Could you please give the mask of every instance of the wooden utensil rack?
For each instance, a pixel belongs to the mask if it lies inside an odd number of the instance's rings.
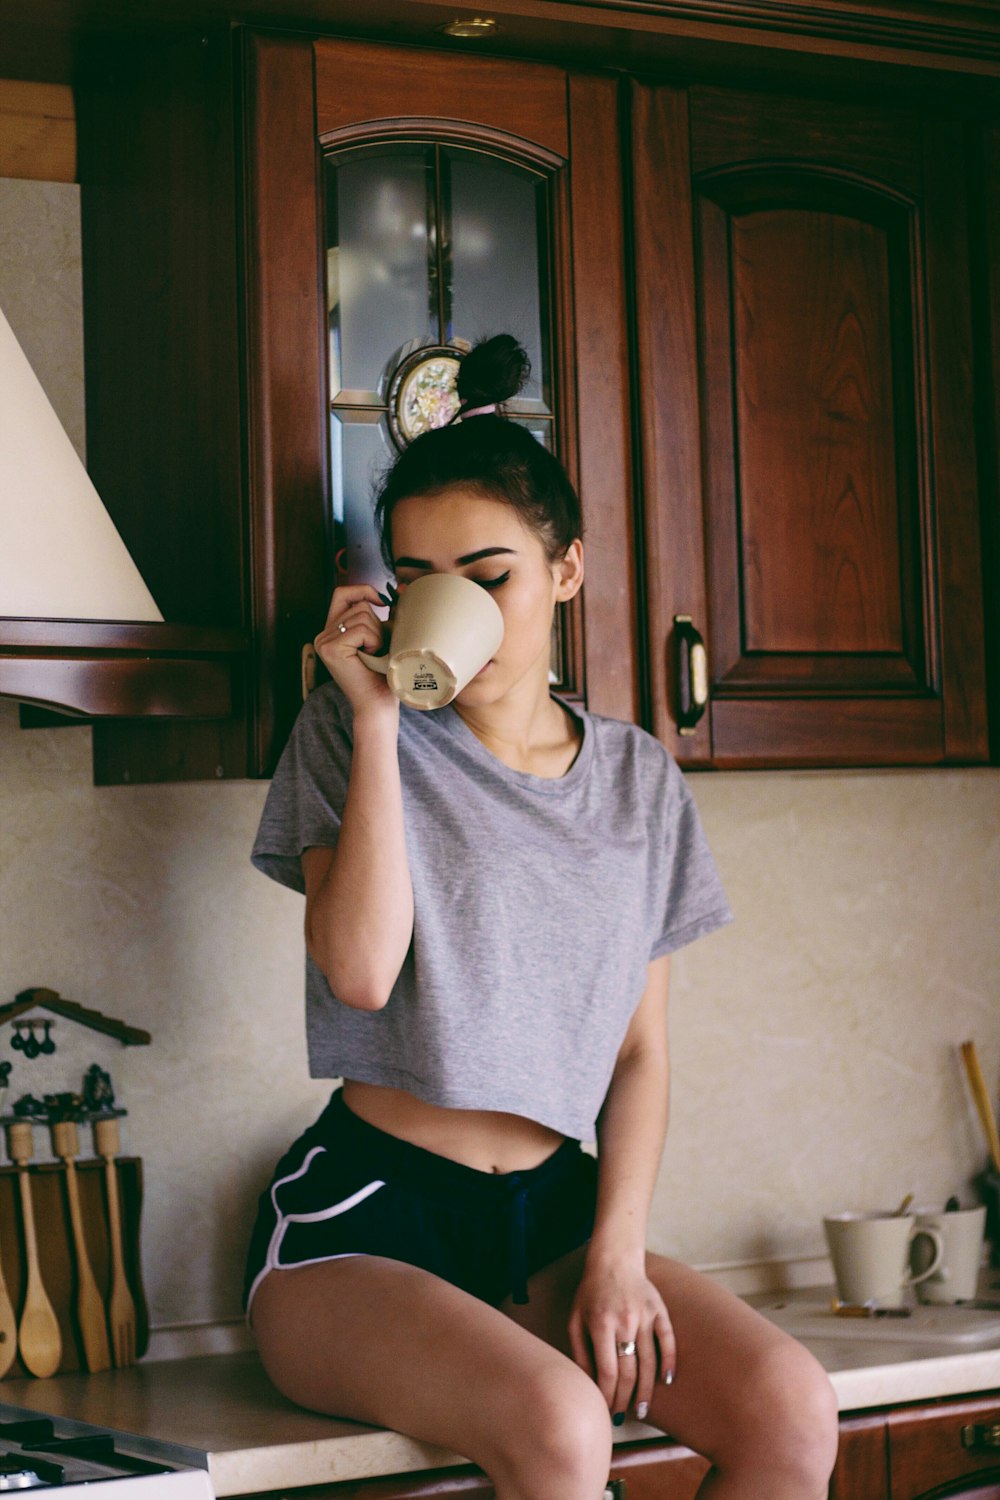
[[[32,1163],[30,1172],[42,1278],[56,1314],[62,1337],[62,1356],[58,1373],[87,1369],[76,1319],[76,1278],[67,1206],[65,1168],[61,1162]],[[116,1159],[122,1213],[125,1271],[135,1304],[137,1329],[136,1354],[141,1357],[148,1344],[148,1314],[141,1280],[140,1229],[143,1183],[141,1158],[121,1156]],[[103,1162],[98,1158],[76,1160],[76,1169],[83,1226],[94,1276],[106,1304],[112,1276]],[[25,1293],[26,1269],[16,1167],[0,1166],[0,1252],[4,1277],[16,1310],[20,1310]],[[7,1378],[23,1377],[28,1374],[18,1357],[9,1369]]]

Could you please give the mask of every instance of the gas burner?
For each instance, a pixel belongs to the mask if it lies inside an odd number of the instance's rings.
[[[124,1435],[63,1418],[50,1419],[0,1405],[0,1491],[60,1488],[60,1500],[82,1500],[215,1500],[207,1472],[177,1461],[156,1443],[144,1443]]]

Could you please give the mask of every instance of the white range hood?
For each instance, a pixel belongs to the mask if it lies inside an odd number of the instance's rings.
[[[110,621],[160,621],[164,620],[6,319],[0,309],[0,617]]]

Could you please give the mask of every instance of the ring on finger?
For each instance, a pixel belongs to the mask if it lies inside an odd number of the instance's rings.
[[[342,622],[338,624],[338,629],[339,633],[344,634],[347,630],[347,626]]]
[[[635,1340],[620,1340],[616,1342],[616,1351],[619,1358],[634,1356],[637,1350],[637,1346]]]

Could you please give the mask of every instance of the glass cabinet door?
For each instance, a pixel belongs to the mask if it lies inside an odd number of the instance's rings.
[[[554,447],[550,320],[549,183],[544,173],[480,150],[431,142],[390,142],[328,152],[324,160],[330,411],[331,504],[337,581],[369,582],[382,589],[387,579],[375,534],[373,508],[381,476],[412,436],[450,420],[459,407],[454,385],[461,357],[474,341],[498,332],[512,332],[525,346],[531,361],[531,379],[522,393],[504,406],[507,416],[526,425],[545,445]]]

